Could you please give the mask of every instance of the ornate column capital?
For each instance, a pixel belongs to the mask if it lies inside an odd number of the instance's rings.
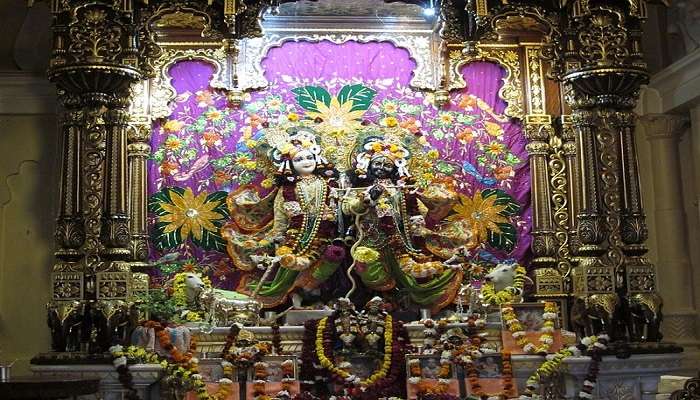
[[[647,114],[639,117],[639,120],[644,129],[647,140],[662,140],[679,139],[688,127],[689,125],[689,118],[685,116],[670,114]]]

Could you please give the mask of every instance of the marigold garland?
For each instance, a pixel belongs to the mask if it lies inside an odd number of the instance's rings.
[[[541,334],[539,338],[540,345],[538,346],[532,343],[528,338],[524,327],[517,317],[516,313],[511,305],[504,305],[501,310],[503,320],[511,334],[517,345],[521,347],[526,353],[533,354],[547,354],[553,341],[553,334],[555,326],[555,321],[558,314],[556,303],[546,301],[544,309],[543,318],[545,320],[544,325],[541,330]]]
[[[504,289],[497,292],[495,290],[494,284],[490,282],[483,283],[481,290],[481,294],[483,302],[488,305],[499,306],[504,304],[513,302],[516,296],[519,296],[523,291],[526,272],[525,268],[519,265],[515,269],[515,278],[512,286],[509,286]]]
[[[592,393],[596,385],[599,365],[602,358],[601,352],[607,348],[609,337],[605,334],[600,335],[583,338],[579,347],[573,346],[563,349],[550,358],[544,361],[542,365],[527,379],[525,391],[519,398],[519,400],[528,400],[541,398],[536,393],[542,380],[543,379],[550,376],[559,370],[564,360],[570,357],[577,357],[582,355],[581,349],[586,350],[592,360],[589,366],[588,373],[583,383],[582,389],[578,394],[578,398],[583,399],[593,399]]]
[[[372,385],[378,380],[387,376],[392,362],[393,322],[391,315],[387,315],[385,319],[385,328],[384,335],[385,351],[381,367],[366,379],[362,380],[356,376],[334,365],[327,355],[324,346],[324,334],[328,321],[328,317],[325,317],[319,321],[316,333],[316,339],[315,346],[317,355],[321,366],[329,371],[333,374],[340,377],[349,383],[365,388]]]
[[[503,390],[499,393],[485,393],[479,381],[479,375],[473,363],[467,363],[467,376],[470,387],[471,394],[479,398],[484,399],[495,397],[508,399],[514,397],[515,393],[514,392],[513,373],[511,361],[511,354],[507,352],[502,352],[503,368],[502,367],[503,383]]]
[[[191,389],[195,391],[199,400],[224,400],[230,395],[233,382],[230,380],[219,380],[219,388],[215,394],[211,395],[207,392],[203,378],[198,372],[198,359],[191,357],[181,364],[176,362],[170,361],[154,352],[135,346],[129,346],[125,351],[121,345],[117,345],[110,348],[110,352],[114,359],[113,362],[120,375],[120,381],[127,390],[127,398],[133,400],[140,399],[133,386],[131,374],[128,370],[128,361],[152,364],[160,364],[164,369],[167,376],[174,381],[180,382],[180,386]],[[164,347],[169,343],[164,341],[160,344]],[[195,348],[191,346],[190,351],[194,352]]]

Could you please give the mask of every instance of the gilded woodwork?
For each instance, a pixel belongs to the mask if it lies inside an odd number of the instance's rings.
[[[80,99],[76,96],[69,95],[63,92],[60,96],[63,111],[60,125],[62,144],[62,152],[61,191],[58,217],[55,234],[57,246],[56,256],[63,260],[76,260],[80,258],[80,248],[85,240],[85,234],[83,222],[80,178],[81,164],[79,150],[81,146],[84,112],[80,109],[81,105]]]
[[[223,82],[227,73],[228,67],[224,61],[226,60],[226,55],[222,48],[206,48],[192,49],[166,48],[158,59],[153,62],[157,72],[155,76],[150,80],[150,91],[142,94],[147,97],[143,101],[148,101],[150,95],[150,117],[154,119],[167,117],[171,114],[170,101],[176,97],[176,92],[171,83],[171,79],[168,73],[170,67],[179,61],[184,60],[199,59],[210,63],[214,66],[214,70],[211,84],[216,86],[218,82]]]
[[[99,239],[100,234],[102,209],[104,168],[104,159],[105,135],[102,118],[99,114],[99,110],[91,109],[87,111],[87,118],[84,131],[85,136],[81,150],[81,156],[83,161],[82,180],[86,240],[83,249],[85,256],[85,265],[87,270],[93,272],[97,270],[100,260],[100,255],[102,248],[102,244]]]
[[[524,99],[520,66],[522,61],[516,46],[503,46],[486,44],[477,46],[476,54],[471,55],[464,52],[464,47],[460,45],[448,47],[449,53],[449,59],[448,90],[456,90],[466,87],[466,83],[463,78],[461,72],[462,67],[473,61],[489,61],[494,62],[502,66],[506,71],[503,81],[503,85],[499,91],[499,97],[506,101],[507,105],[504,114],[513,118],[524,119],[525,112],[523,107]]]
[[[442,60],[445,68],[429,71],[433,80],[419,74],[422,89],[437,89],[436,96],[449,100],[448,92],[466,86],[460,71],[463,66],[477,60],[496,62],[506,70],[499,96],[508,103],[504,114],[522,121],[527,140],[532,180],[534,275],[538,295],[563,296],[571,289],[576,297],[578,323],[591,327],[584,319],[599,318],[609,323],[621,303],[616,289],[631,295],[655,293],[655,268],[643,257],[647,235],[638,182],[632,109],[646,74],[641,52],[641,21],[647,16],[644,0],[590,2],[583,0],[571,1],[560,9],[533,2],[508,2],[445,0],[440,5],[442,47],[435,58],[419,60],[432,65]],[[228,91],[233,104],[242,99],[243,91],[266,86],[244,67],[255,63],[245,56],[264,54],[269,47],[290,38],[261,39],[260,14],[275,1],[159,1],[147,3],[55,0],[51,2],[54,35],[49,74],[61,91],[63,154],[62,190],[56,234],[58,260],[52,271],[53,301],[51,310],[71,308],[75,301],[100,314],[108,327],[121,326],[135,294],[147,291],[147,278],[131,270],[147,266],[146,160],[150,154],[149,138],[151,121],[171,114],[169,102],[176,96],[167,71],[176,61],[201,58],[215,66],[211,85]],[[564,85],[571,115],[548,115],[545,77],[557,78]],[[510,30],[536,31],[541,43],[494,44],[486,41]],[[316,40],[385,40],[382,36],[316,35]],[[177,29],[201,33],[201,42],[172,40]],[[310,39],[298,34],[291,40]],[[434,43],[427,42],[432,57]]]
[[[554,135],[550,139],[550,145],[551,151],[548,164],[550,175],[550,179],[552,211],[552,215],[558,247],[556,252],[557,266],[559,271],[562,275],[567,276],[571,267],[571,255],[569,238],[570,234],[569,195],[570,187],[570,182],[567,175],[567,166],[565,153],[562,141],[559,136]]]
[[[146,122],[136,122],[130,124],[127,135],[128,143],[128,167],[129,215],[129,228],[131,235],[130,248],[132,265],[136,268],[147,266],[148,248],[148,235],[146,219],[147,197],[147,177],[146,164],[152,148],[149,143],[150,135],[150,124]]]
[[[544,84],[543,64],[540,58],[540,45],[526,45],[523,49],[527,84],[526,107],[528,113],[525,117],[525,134],[529,141],[527,148],[529,153],[532,182],[531,194],[533,206],[532,250],[534,255],[533,264],[537,267],[550,267],[557,264],[557,249],[561,247],[561,239],[557,234],[557,230],[554,218],[553,208],[559,204],[560,196],[552,197],[554,190],[565,190],[561,185],[554,187],[550,176],[551,166],[558,167],[552,164],[551,157],[553,150],[551,143],[556,144],[556,133],[552,124],[552,117],[546,113],[546,94]]]

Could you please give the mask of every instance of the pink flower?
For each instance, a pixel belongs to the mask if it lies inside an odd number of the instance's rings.
[[[325,250],[323,256],[327,261],[335,263],[342,261],[344,258],[346,253],[344,248],[340,246],[336,245],[329,245]]]
[[[359,273],[364,273],[367,269],[367,265],[364,263],[360,262],[356,262],[355,265],[355,270]]]

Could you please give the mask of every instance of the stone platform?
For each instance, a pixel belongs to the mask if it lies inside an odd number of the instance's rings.
[[[605,356],[600,366],[600,371],[595,399],[604,400],[651,400],[656,398],[658,384],[661,375],[673,374],[681,368],[682,354],[662,354],[634,355],[627,359],[619,359],[613,356]],[[123,389],[118,380],[118,374],[112,365],[104,364],[102,365],[34,365],[30,368],[34,374],[45,376],[63,376],[70,375],[82,377],[100,377],[101,398],[105,400],[122,400]],[[557,399],[574,399],[586,374],[590,360],[587,356],[566,359],[559,381]],[[130,365],[134,380],[134,385],[143,400],[161,400],[161,394],[159,381],[163,373],[160,365]],[[539,356],[515,355],[513,359],[514,376],[521,391],[525,381],[542,362],[543,358]]]

